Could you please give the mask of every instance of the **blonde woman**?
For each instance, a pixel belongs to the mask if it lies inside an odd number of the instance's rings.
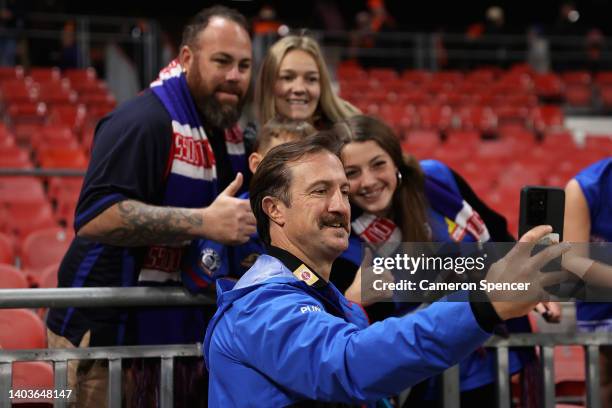
[[[304,120],[309,122],[318,129],[328,128],[335,123],[360,113],[358,109],[335,94],[332,88],[330,76],[318,44],[313,38],[306,36],[289,35],[281,39],[270,47],[261,65],[255,91],[255,107],[258,120],[260,124],[266,123],[277,115],[294,120]]]

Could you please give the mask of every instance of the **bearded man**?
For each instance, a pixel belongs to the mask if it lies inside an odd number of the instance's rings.
[[[76,235],[59,268],[59,287],[124,287],[146,285],[162,286],[181,285],[181,258],[191,240],[200,239],[227,245],[244,243],[257,228],[248,201],[234,197],[241,189],[245,172],[248,168],[241,130],[236,126],[250,82],[252,50],[246,19],[236,11],[222,6],[201,10],[185,28],[178,59],[161,71],[158,79],[142,94],[120,106],[97,125],[90,161],[78,203],[74,223]],[[182,344],[200,341],[204,326],[215,309],[195,308],[163,308],[133,311],[127,309],[69,308],[50,310],[47,321],[49,347],[78,347],[135,344]],[[77,406],[107,406],[107,368],[104,360],[72,361],[68,375],[69,387],[75,391]],[[141,388],[135,394],[141,399],[149,390]]]

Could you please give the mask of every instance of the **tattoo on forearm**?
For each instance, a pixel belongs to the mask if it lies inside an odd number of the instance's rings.
[[[131,200],[119,202],[117,208],[123,225],[111,231],[106,238],[109,243],[122,246],[136,246],[158,244],[176,244],[182,241],[192,239],[194,235],[187,233],[190,228],[202,226],[203,222],[202,216],[186,209],[169,207],[157,207]]]

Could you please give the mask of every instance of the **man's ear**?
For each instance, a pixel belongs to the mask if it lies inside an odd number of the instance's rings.
[[[193,52],[189,46],[185,45],[183,45],[180,50],[179,55],[179,61],[182,67],[184,72],[186,73],[190,70],[194,60],[194,56]]]
[[[263,159],[263,156],[257,152],[252,152],[254,153],[251,153],[248,159],[249,168],[252,174],[253,173],[254,174],[258,166]]]
[[[269,196],[265,196],[262,201],[262,208],[265,214],[267,214],[270,220],[281,227],[283,227],[285,223],[285,206],[280,199]]]

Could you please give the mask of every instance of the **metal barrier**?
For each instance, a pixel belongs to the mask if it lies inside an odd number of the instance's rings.
[[[108,403],[110,407],[120,407],[122,398],[121,383],[121,370],[122,360],[128,358],[161,358],[160,389],[160,407],[171,408],[173,404],[173,391],[174,357],[201,357],[200,344],[181,345],[138,346],[96,347],[65,349],[0,350],[0,408],[11,407],[9,391],[11,387],[12,363],[19,361],[48,361],[54,364],[55,381],[54,388],[58,391],[67,389],[67,372],[68,360],[104,359],[109,361],[109,378]],[[198,306],[215,304],[215,300],[203,295],[192,295],[186,289],[178,287],[135,287],[129,288],[108,287],[104,288],[10,289],[0,289],[0,308],[76,307],[125,307],[148,306]],[[68,399],[54,399],[54,407],[67,407]]]
[[[100,347],[66,349],[0,350],[0,408],[10,407],[9,392],[11,388],[11,363],[19,361],[48,361],[54,363],[56,391],[66,389],[68,360],[79,359],[105,359],[109,361],[109,407],[121,406],[121,362],[127,358],[161,358],[160,391],[160,404],[162,408],[171,408],[173,403],[173,389],[174,357],[201,357],[200,344],[181,345]],[[496,387],[497,391],[497,408],[510,408],[511,398],[510,378],[509,373],[509,347],[539,347],[543,376],[543,408],[555,407],[555,385],[553,352],[556,345],[582,345],[585,349],[586,395],[588,408],[600,408],[599,369],[599,346],[612,344],[612,333],[565,334],[527,333],[512,335],[506,338],[495,336],[485,343],[485,347],[495,349],[497,369]],[[0,308],[77,307],[116,307],[153,306],[162,304],[166,306],[194,306],[216,304],[212,298],[202,295],[192,295],[186,289],[178,287],[150,287],[116,288],[102,288],[16,289],[0,289]],[[443,373],[443,392],[444,408],[459,408],[459,371],[456,365]],[[55,399],[54,407],[66,407],[67,399]]]
[[[122,407],[122,360],[128,358],[161,358],[160,387],[160,408],[171,408],[173,404],[174,357],[201,357],[201,347],[198,343],[189,345],[135,346],[101,347],[95,347],[67,349],[0,350],[0,407],[11,407],[10,393],[11,385],[12,363],[18,361],[46,361],[53,362],[54,368],[54,387],[56,391],[67,390],[67,369],[69,360],[84,360],[101,359],[108,360],[109,381],[108,392],[108,407]],[[68,406],[68,398],[55,398],[54,403],[54,408],[64,407]]]

